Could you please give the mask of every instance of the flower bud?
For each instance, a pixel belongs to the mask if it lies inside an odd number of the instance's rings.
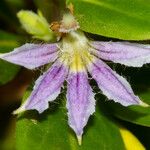
[[[39,10],[37,15],[36,13],[35,13],[31,11],[26,11],[22,10],[17,13],[17,17],[19,18],[20,22],[21,23],[23,27],[28,33],[33,35],[33,39],[34,38],[40,39],[46,41],[51,41],[55,39],[55,36],[51,29],[50,30],[49,25],[45,18],[43,16],[41,12]]]

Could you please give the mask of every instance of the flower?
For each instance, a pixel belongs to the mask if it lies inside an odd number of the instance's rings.
[[[17,113],[28,110],[36,109],[40,113],[41,113],[48,108],[48,102],[54,101],[61,91],[61,87],[62,87],[65,80],[67,81],[67,101],[66,106],[68,110],[69,126],[73,129],[77,136],[80,145],[81,143],[81,138],[83,133],[83,129],[87,123],[90,116],[94,113],[95,109],[95,102],[94,93],[88,81],[88,73],[92,74],[91,75],[96,81],[103,94],[107,96],[108,99],[113,100],[125,106],[134,105],[147,105],[141,101],[138,96],[135,96],[133,91],[129,83],[125,79],[110,68],[103,60],[111,61],[129,66],[137,67],[141,67],[143,64],[150,63],[150,46],[140,44],[124,42],[107,42],[93,41],[89,40],[79,28],[79,24],[71,14],[68,15],[64,15],[63,19],[60,23],[57,23],[57,28],[52,28],[56,31],[62,33],[61,38],[58,42],[51,44],[30,44],[28,43],[20,47],[9,53],[3,54],[0,55],[0,58],[9,62],[20,65],[29,69],[34,69],[40,66],[53,62],[52,66],[42,75],[38,78],[35,84],[33,91],[29,97],[18,110],[14,111]]]

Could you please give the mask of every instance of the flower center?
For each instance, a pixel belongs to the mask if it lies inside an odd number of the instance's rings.
[[[69,66],[72,71],[81,71],[85,70],[85,65],[91,61],[92,58],[93,60],[93,56],[90,54],[89,49],[90,48],[88,43],[89,43],[88,39],[85,36],[83,32],[79,31],[74,31],[67,33],[62,39],[62,40],[59,46],[60,50],[61,56],[63,59],[67,60]]]

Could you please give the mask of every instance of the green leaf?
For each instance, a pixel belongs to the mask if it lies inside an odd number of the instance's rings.
[[[15,76],[19,69],[19,68],[20,67],[15,65],[2,60],[0,60],[0,84],[4,84],[11,80]],[[11,51],[16,47],[19,46],[19,43],[17,42],[19,38],[19,37],[16,36],[12,34],[7,33],[3,31],[0,31],[0,53],[3,53]]]
[[[88,0],[68,0],[68,5],[70,2],[74,4],[75,10],[75,14],[80,24],[82,30],[83,30],[90,33],[97,34],[109,37],[117,38],[125,40],[143,40],[150,39],[150,1],[140,0]]]
[[[71,129],[69,127],[67,121],[67,114],[64,106],[60,105],[55,102],[54,104],[50,103],[50,109],[39,115],[33,111],[32,112],[30,111],[20,116],[17,122],[16,129],[16,150],[28,150],[32,148],[32,150],[43,150],[41,149],[47,150],[51,149],[52,150],[93,150],[98,148],[99,149],[123,150],[125,149],[120,133],[119,128],[112,119],[107,116],[101,109],[97,108],[95,115],[91,117],[85,130],[83,137],[82,145],[80,147],[78,144],[75,135]]]
[[[109,104],[109,110],[112,112],[110,113],[123,120],[125,120],[131,122],[135,124],[138,124],[144,126],[150,127],[150,107],[134,106],[125,107],[119,104],[114,103],[110,103],[112,104]],[[138,95],[140,96],[141,100],[144,100],[144,102],[150,105],[150,99],[149,101],[150,95],[150,89],[145,91]]]

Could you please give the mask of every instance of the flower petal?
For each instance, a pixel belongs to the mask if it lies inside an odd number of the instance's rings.
[[[58,49],[56,44],[28,44],[28,43],[18,48],[14,49],[15,50],[9,53],[1,54],[0,53],[0,58],[9,62],[23,66],[29,69],[33,69],[37,67],[41,66],[50,62],[53,62],[57,57],[57,49]]]
[[[119,75],[108,66],[100,60],[98,59],[96,59],[94,63],[89,66],[88,65],[88,69],[93,78],[97,81],[99,87],[102,91],[104,95],[105,95],[110,99],[115,100],[113,101],[118,102],[125,106],[131,105],[142,104],[144,103],[138,98],[138,97],[134,95],[133,90],[132,91],[130,84],[126,81],[127,80]]]
[[[74,130],[77,136],[79,143],[80,145],[81,143],[81,138],[83,133],[83,129],[85,125],[86,125],[89,118],[95,111],[95,102],[94,95],[90,86],[88,82],[88,78],[86,72],[73,72],[71,73],[70,73],[67,81],[68,81],[67,100],[68,115],[69,119],[69,123],[70,127]]]
[[[140,67],[144,65],[142,64],[150,63],[150,45],[139,44],[126,42],[91,42],[93,48],[94,46],[95,50],[92,49],[94,54],[105,60],[114,61],[112,62],[123,64],[129,66],[136,67]]]
[[[40,77],[39,78],[36,82],[34,87],[33,91],[30,96],[27,100],[15,113],[15,114],[25,110],[35,109],[39,111],[39,113],[41,113],[46,109],[48,108],[48,102],[51,101],[55,100],[56,98],[59,94],[64,81],[65,80],[68,73],[68,68],[61,62],[58,61],[54,63],[51,68]]]

